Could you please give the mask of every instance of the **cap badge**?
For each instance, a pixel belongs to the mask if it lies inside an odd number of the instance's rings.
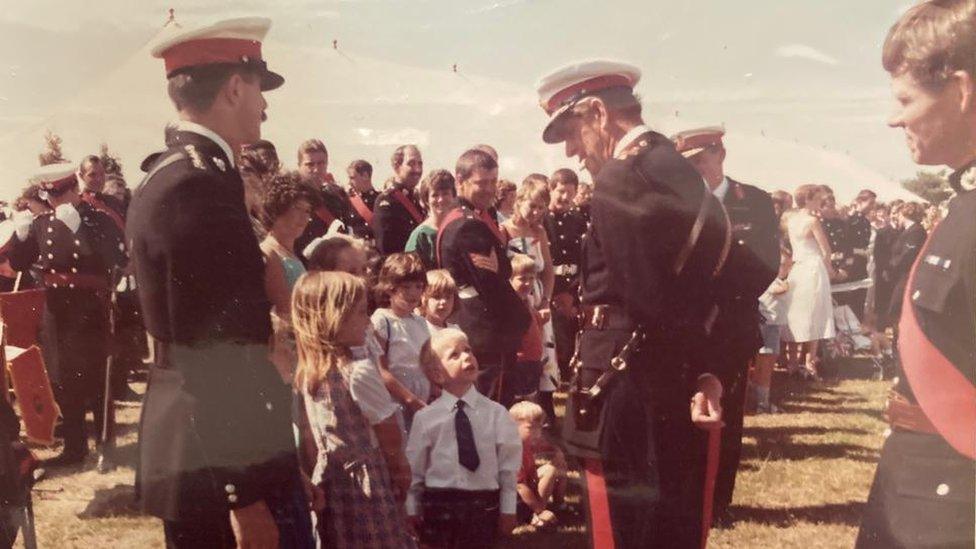
[[[221,172],[226,171],[226,165],[224,161],[220,158],[218,157],[212,157],[212,159],[214,163]]]

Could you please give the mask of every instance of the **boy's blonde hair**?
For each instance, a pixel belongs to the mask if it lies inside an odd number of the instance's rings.
[[[534,259],[526,254],[516,253],[511,259],[511,268],[513,277],[518,275],[531,274],[536,275],[537,273]]]
[[[354,307],[366,298],[366,286],[361,278],[342,272],[309,272],[299,277],[292,294],[292,321],[299,359],[295,377],[295,387],[311,394],[317,393],[329,371],[338,365],[340,358],[349,355],[349,350],[337,342],[338,334],[343,324],[347,322]]]
[[[457,297],[458,286],[448,270],[444,269],[436,269],[426,272],[426,278],[427,284],[423,296],[425,300],[429,297],[441,297],[451,295]]]
[[[524,421],[539,422],[544,423],[546,419],[546,413],[540,405],[530,401],[521,401],[514,404],[509,410],[510,417],[517,422]]]
[[[466,341],[468,340],[466,334],[458,328],[446,328],[433,334],[422,346],[420,350],[419,363],[421,370],[432,384],[440,386],[436,376],[444,371],[441,364],[441,360],[434,348],[435,345],[447,339],[456,338],[461,338]]]

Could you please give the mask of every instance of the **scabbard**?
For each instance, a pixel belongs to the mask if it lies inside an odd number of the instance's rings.
[[[703,489],[701,549],[706,549],[710,527],[712,523],[715,488],[719,465],[721,442],[721,428],[709,430],[704,484]]]

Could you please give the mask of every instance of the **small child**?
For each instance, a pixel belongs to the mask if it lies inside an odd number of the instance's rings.
[[[447,269],[439,269],[427,271],[427,284],[421,299],[421,308],[431,334],[449,327],[457,328],[456,324],[447,322],[455,310],[457,296],[457,285]]]
[[[566,464],[561,451],[547,442],[542,435],[542,429],[547,416],[540,405],[527,401],[521,401],[513,405],[509,411],[511,417],[516,421],[523,449],[521,467],[517,479],[517,488],[520,498],[517,508],[517,515],[520,523],[542,528],[555,524],[556,516],[548,508],[549,504],[561,499],[565,488]],[[550,455],[551,459],[542,466],[536,467],[537,453]]]
[[[393,412],[386,390],[375,374],[369,375],[371,365],[352,358],[352,348],[363,345],[369,318],[366,313],[367,293],[365,283],[359,278],[346,273],[312,272],[304,275],[297,281],[292,298],[292,314],[299,359],[294,385],[303,395],[309,425],[302,439],[312,438],[318,451],[311,480],[327,494],[322,512],[318,514],[317,527],[323,547],[381,547],[412,548],[416,546],[408,533],[409,528],[398,503],[394,481],[410,475],[403,454],[396,455],[400,449],[399,431],[395,425],[382,426],[382,418],[389,418]]]
[[[420,348],[430,337],[426,319],[415,313],[426,285],[426,275],[421,261],[415,254],[399,253],[387,256],[381,267],[375,292],[379,307],[372,313],[373,334],[383,354],[381,361],[383,379],[388,390],[402,407],[405,432],[409,432],[414,413],[427,405],[431,395],[431,384],[419,367]]]
[[[516,477],[521,461],[522,448],[516,425],[504,407],[479,393],[474,385],[480,370],[465,334],[458,329],[448,328],[432,335],[421,351],[421,366],[431,381],[443,390],[441,396],[415,415],[407,446],[407,456],[412,470],[412,480],[406,503],[407,513],[418,531],[422,543],[435,547],[487,548],[492,546],[497,535],[509,535],[516,524]]]
[[[523,300],[532,317],[531,321],[518,351],[515,370],[507,378],[503,389],[510,399],[502,402],[514,402],[527,399],[537,399],[547,411],[552,408],[552,391],[548,387],[542,387],[540,382],[547,357],[544,346],[543,326],[548,319],[548,310],[540,311],[533,307],[534,290],[536,286],[537,272],[534,260],[529,256],[522,254],[515,254],[511,260],[512,271],[510,282],[513,288]]]

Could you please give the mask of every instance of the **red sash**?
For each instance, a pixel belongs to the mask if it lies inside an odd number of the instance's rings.
[[[390,194],[406,209],[418,226],[424,221],[424,217],[413,202],[408,199],[400,189],[394,189]]]
[[[84,193],[82,196],[82,200],[89,204],[96,210],[105,214],[110,217],[120,230],[125,231],[125,221],[117,212],[102,201],[93,193]]]
[[[488,227],[494,234],[499,243],[503,246],[506,246],[507,240],[501,231],[496,219],[494,219],[486,210],[479,213],[478,216]]]
[[[441,222],[438,228],[436,243],[436,257],[438,266],[444,268],[441,257],[441,243],[444,230],[450,224],[459,219],[463,218],[463,209],[459,207],[450,211]]]
[[[365,220],[368,225],[372,225],[373,212],[368,207],[361,197],[357,194],[350,194],[350,203],[360,216]]]
[[[976,459],[976,388],[925,335],[918,323],[911,297],[916,273],[928,247],[927,242],[915,262],[907,282],[899,326],[899,352],[903,368],[919,406],[943,438],[959,453],[971,459]]]
[[[324,206],[320,206],[314,210],[315,215],[321,220],[325,223],[327,231],[336,218],[329,209]]]

